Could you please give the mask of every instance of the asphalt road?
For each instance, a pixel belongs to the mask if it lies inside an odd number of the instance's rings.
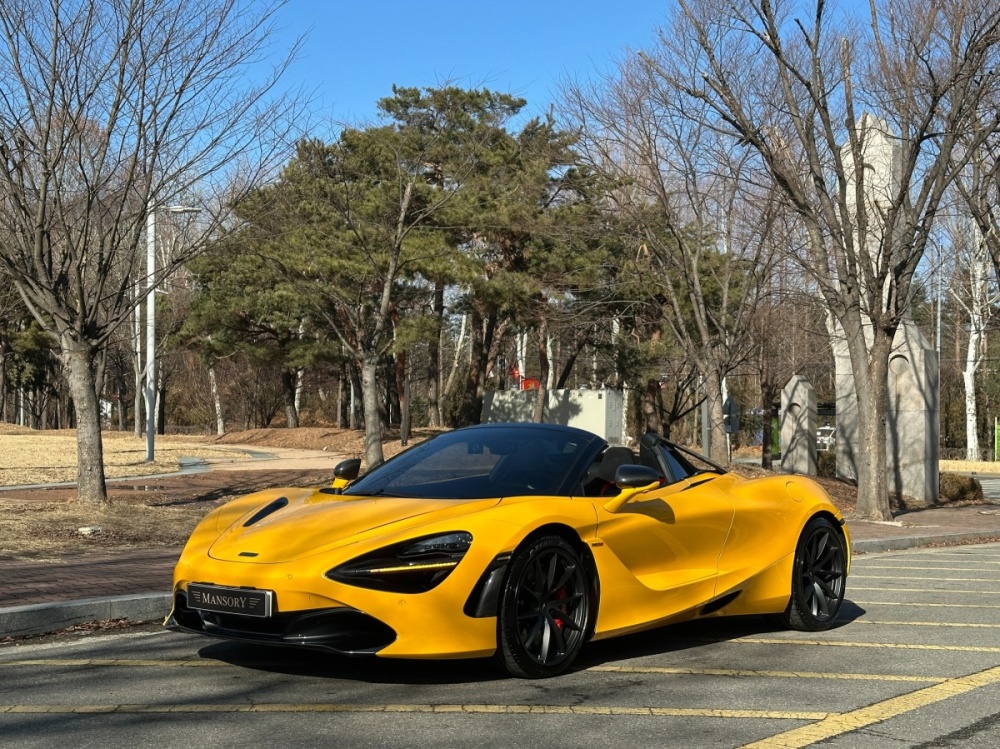
[[[247,646],[149,629],[0,648],[0,743],[4,747],[240,747],[263,745],[345,747],[466,747],[613,746],[624,749],[657,746],[700,747],[799,747],[821,742],[823,747],[956,747],[982,749],[1000,744],[1000,544],[870,554],[856,558],[841,627],[819,634],[778,631],[761,619],[707,621],[589,645],[572,673],[545,681],[523,681],[498,676],[487,662],[398,662],[344,659],[321,654]]]

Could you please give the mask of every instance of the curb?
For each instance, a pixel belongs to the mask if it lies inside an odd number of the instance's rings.
[[[164,619],[169,612],[171,604],[171,593],[147,593],[111,597],[83,599],[63,602],[38,604],[0,608],[0,637],[48,634],[71,626],[93,621],[102,621],[123,618],[136,622]]]
[[[852,542],[852,552],[858,554],[902,550],[919,547],[929,547],[962,545],[976,543],[986,543],[1000,541],[1000,535],[996,532],[960,532],[956,533],[925,536],[912,536],[878,539],[857,540]]]

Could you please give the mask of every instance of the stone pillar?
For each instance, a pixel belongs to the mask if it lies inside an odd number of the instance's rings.
[[[886,426],[888,485],[889,491],[908,496],[920,504],[931,504],[939,500],[939,357],[912,320],[904,318],[895,336],[889,362],[887,422]],[[836,432],[837,477],[853,480],[857,479],[856,456],[858,437],[858,409],[855,384],[845,341],[841,335],[831,334],[831,340],[835,363],[836,404],[837,411]]]
[[[911,498],[921,505],[936,503],[939,499],[939,357],[912,320],[904,319],[896,334],[889,362],[888,388],[889,394],[887,429],[887,459],[889,474],[889,490]]]
[[[780,434],[781,438],[781,466],[783,472],[810,475],[817,475],[817,447],[816,440],[817,418],[817,402],[814,388],[806,378],[795,374],[782,390],[781,401]]]
[[[828,323],[835,370],[836,441],[835,445],[836,467],[836,477],[853,481],[857,480],[856,446],[858,442],[859,426],[858,403],[850,355],[842,329],[831,317]]]

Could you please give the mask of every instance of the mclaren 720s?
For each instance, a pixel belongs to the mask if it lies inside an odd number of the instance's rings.
[[[574,428],[540,424],[487,424],[447,432],[408,449],[359,478],[360,460],[339,463],[332,486],[315,489],[283,488],[254,493],[219,507],[202,520],[186,544],[175,571],[169,629],[231,639],[386,658],[492,658],[510,675],[538,678],[556,675],[569,667],[585,643],[682,621],[729,615],[779,615],[790,628],[816,631],[831,627],[843,602],[850,563],[849,536],[842,516],[821,487],[807,478],[783,474],[746,480],[650,432],[635,447],[612,446],[594,434]]]

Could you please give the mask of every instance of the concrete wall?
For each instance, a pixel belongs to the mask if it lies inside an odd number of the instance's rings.
[[[606,389],[597,390],[560,389],[548,391],[544,420],[548,423],[567,425],[586,430],[604,437],[608,442],[622,444],[624,437],[625,398],[622,391]],[[484,395],[482,422],[523,422],[532,420],[537,391],[489,391]]]

